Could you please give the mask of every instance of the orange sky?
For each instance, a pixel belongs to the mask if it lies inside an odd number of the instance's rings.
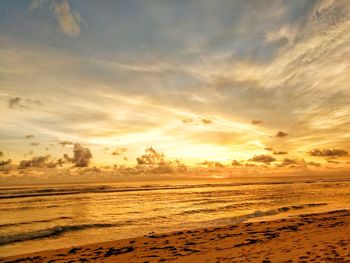
[[[88,158],[86,166],[121,166],[135,167],[137,160],[150,147],[166,155],[145,166],[180,166],[176,159],[188,167],[227,168],[237,171],[276,169],[282,173],[289,169],[332,171],[347,171],[350,166],[350,86],[350,3],[346,1],[271,1],[153,1],[147,4],[139,1],[124,1],[106,2],[54,0],[0,1],[0,143],[1,159],[0,174],[16,174],[26,169],[57,169],[77,166],[78,158]],[[22,170],[17,168],[23,159],[22,165]]]

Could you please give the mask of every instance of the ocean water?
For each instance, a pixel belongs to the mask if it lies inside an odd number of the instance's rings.
[[[350,208],[350,177],[330,177],[246,178],[239,178],[228,181],[196,181],[109,183],[102,183],[59,185],[5,186],[0,187],[0,256],[5,256],[86,244],[139,236],[154,232],[167,232],[176,230],[232,224],[249,220],[264,220],[271,218],[293,216],[297,214],[319,212]]]

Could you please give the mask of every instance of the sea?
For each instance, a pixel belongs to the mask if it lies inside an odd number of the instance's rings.
[[[0,257],[81,245],[91,243],[115,240],[146,235],[153,232],[158,233],[197,228],[236,224],[240,222],[292,217],[301,214],[316,213],[350,208],[350,176],[331,176],[307,177],[303,176],[238,178],[227,180],[201,180],[171,181],[90,183],[0,186]]]

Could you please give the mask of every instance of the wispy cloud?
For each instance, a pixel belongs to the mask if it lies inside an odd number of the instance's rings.
[[[69,36],[73,37],[79,35],[80,31],[80,23],[81,19],[79,13],[72,10],[68,1],[66,0],[61,0],[63,1],[54,2],[53,5],[53,10],[55,14],[62,32]]]

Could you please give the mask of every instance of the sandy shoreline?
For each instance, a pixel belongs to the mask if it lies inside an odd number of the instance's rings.
[[[337,211],[317,214],[302,215],[298,217],[278,220],[247,223],[221,227],[189,230],[163,234],[152,234],[142,237],[86,245],[78,247],[46,251],[4,258],[0,258],[0,262],[166,262],[170,261],[181,262],[305,262],[350,262],[350,210]]]

